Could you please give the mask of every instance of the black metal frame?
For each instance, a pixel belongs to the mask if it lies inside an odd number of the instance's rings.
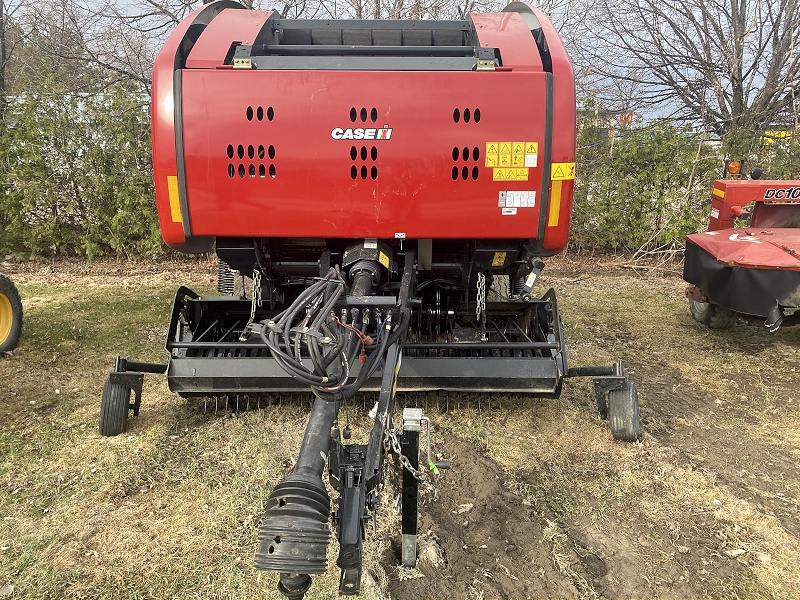
[[[496,303],[507,310],[532,311],[547,341],[535,341],[522,332],[528,341],[510,341],[495,327],[504,340],[481,342],[407,342],[403,344],[403,359],[397,383],[399,392],[446,390],[456,392],[491,392],[522,393],[543,397],[559,396],[566,365],[562,327],[554,290],[549,290],[541,300],[535,299],[528,303]],[[249,319],[250,301],[220,297],[203,297],[182,286],[176,294],[173,305],[166,348],[171,354],[167,375],[170,390],[178,393],[200,395],[275,393],[307,391],[307,387],[286,374],[277,364],[260,341],[239,342],[232,336],[229,341],[204,341],[209,328],[223,318],[234,320],[241,326]],[[348,299],[336,307],[385,308],[398,305],[400,301],[396,296],[371,296]],[[378,372],[363,385],[363,391],[376,392],[381,389],[382,370]],[[272,317],[271,311],[258,311],[256,320]],[[198,333],[196,341],[186,326],[187,319]],[[351,375],[357,375],[360,367],[355,364]],[[468,305],[467,310],[474,310],[474,305]],[[201,314],[204,321],[195,320]],[[409,305],[416,303],[410,298]]]
[[[273,488],[260,529],[256,567],[281,573],[279,589],[287,597],[301,599],[311,585],[310,574],[324,572],[329,535],[328,522],[331,517],[339,539],[340,594],[353,595],[360,593],[363,544],[366,526],[378,506],[397,392],[438,390],[499,392],[522,392],[530,396],[558,396],[566,377],[590,376],[594,381],[598,410],[604,419],[608,414],[608,393],[627,385],[622,361],[610,366],[568,368],[556,293],[551,288],[540,299],[487,303],[488,319],[481,319],[474,332],[488,341],[414,341],[404,333],[390,342],[383,366],[360,389],[379,392],[375,418],[367,444],[343,444],[337,423],[341,399],[318,397],[313,406],[295,470]],[[308,387],[286,374],[261,341],[239,340],[250,320],[251,300],[224,297],[202,297],[184,286],[175,294],[165,348],[171,354],[168,365],[132,362],[118,358],[111,380],[133,389],[137,396],[130,408],[139,413],[143,372],[166,373],[170,389],[186,394],[213,395],[308,391]],[[402,515],[403,565],[412,567],[416,560],[418,471],[421,426],[406,423],[405,414],[400,443],[403,467]],[[348,296],[335,305],[335,311],[390,311],[394,323],[410,323],[412,312],[425,310],[416,294],[416,253],[409,249],[397,295]],[[330,483],[339,493],[337,509],[330,515],[330,501],[321,478],[326,461]],[[276,309],[258,309],[255,320],[267,322],[277,313]],[[470,299],[456,310],[462,316],[475,313],[476,303]],[[515,315],[524,326],[510,319]]]

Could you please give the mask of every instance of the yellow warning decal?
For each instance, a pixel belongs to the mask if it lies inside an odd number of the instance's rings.
[[[493,181],[527,181],[529,174],[529,168],[493,168]]]
[[[492,267],[501,267],[504,265],[506,257],[507,252],[495,252],[492,263]]]
[[[572,162],[573,163],[551,163],[551,181],[571,180],[575,179],[575,169],[576,163]]]
[[[562,195],[562,180],[554,180],[551,184],[551,190],[549,204],[548,219],[547,226],[552,227],[558,225],[559,221],[561,197]]]
[[[178,181],[177,176],[167,176],[167,181],[169,202],[172,221],[178,223],[182,222],[180,203]]]
[[[721,198],[724,198],[725,194],[726,193],[722,190],[717,188],[713,188],[712,194]]]
[[[486,142],[485,166],[493,169],[493,180],[528,180],[528,168],[537,168],[538,142],[500,142]],[[519,169],[524,169],[524,173]]]
[[[381,252],[379,254],[379,261],[385,268],[389,269],[389,259],[388,257],[385,253]]]

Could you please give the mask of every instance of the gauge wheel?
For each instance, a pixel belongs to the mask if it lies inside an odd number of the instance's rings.
[[[690,299],[690,310],[694,319],[712,329],[723,329],[728,328],[735,324],[736,320],[736,315],[730,310],[719,305],[706,302],[700,302]]]
[[[635,385],[631,382],[626,382],[623,388],[609,392],[608,401],[608,416],[610,428],[614,438],[621,441],[635,442],[639,437],[640,425],[638,395]]]
[[[101,403],[99,419],[99,431],[102,436],[116,436],[126,431],[130,401],[131,389],[118,383],[114,383],[108,378],[104,385]]]
[[[23,312],[21,300],[17,288],[9,278],[0,273],[0,354],[14,349],[17,345],[21,333],[23,317]]]

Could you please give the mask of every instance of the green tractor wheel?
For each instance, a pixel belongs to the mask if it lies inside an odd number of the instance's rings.
[[[12,281],[4,275],[0,273],[0,354],[12,350],[16,347],[21,333],[23,316],[23,312],[21,300],[16,287]]]

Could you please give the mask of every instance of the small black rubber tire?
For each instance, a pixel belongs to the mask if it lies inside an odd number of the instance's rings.
[[[131,389],[123,385],[111,382],[109,377],[104,385],[101,403],[99,419],[99,431],[102,436],[115,436],[125,432],[127,428],[127,424],[130,401]]]
[[[23,316],[23,310],[21,300],[17,289],[13,282],[5,275],[0,274],[0,355],[4,353],[12,350],[16,347],[19,340],[22,328]]]
[[[725,329],[734,325],[737,319],[736,315],[730,310],[719,305],[708,302],[700,302],[690,299],[690,311],[694,319],[712,329]]]
[[[638,398],[638,393],[635,386],[632,382],[626,382],[625,386],[621,389],[609,391],[608,400],[608,418],[612,435],[616,440],[634,442],[639,438],[640,424]]]

